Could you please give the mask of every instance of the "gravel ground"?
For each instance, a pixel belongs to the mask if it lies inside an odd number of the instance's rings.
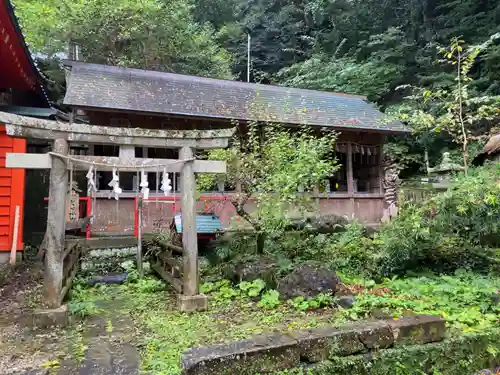
[[[13,267],[9,265],[0,265],[0,274],[4,275],[0,285],[0,375],[18,373],[28,369],[35,368],[59,355],[60,351],[62,333],[57,330],[51,330],[47,332],[31,330],[26,323],[26,319],[35,308],[42,305],[42,294],[43,290],[42,279],[42,272],[39,266],[31,262],[22,262]]]

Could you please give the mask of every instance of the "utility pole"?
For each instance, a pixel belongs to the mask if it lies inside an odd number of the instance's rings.
[[[247,82],[250,82],[250,78],[251,60],[251,38],[250,33],[248,33],[247,52]]]

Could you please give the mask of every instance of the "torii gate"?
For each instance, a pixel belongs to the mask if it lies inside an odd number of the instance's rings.
[[[156,168],[160,163],[168,168],[168,172],[181,172],[181,188],[183,256],[183,280],[182,295],[179,295],[179,306],[182,311],[190,311],[206,308],[206,296],[199,293],[198,248],[197,243],[196,222],[195,173],[226,173],[226,162],[219,161],[194,160],[194,149],[227,148],[229,140],[235,132],[235,128],[215,130],[154,130],[138,128],[123,128],[60,122],[31,118],[0,112],[0,122],[6,125],[7,134],[13,137],[53,140],[52,154],[21,154],[11,153],[6,155],[6,167],[11,168],[40,169],[51,169],[50,178],[46,241],[45,284],[46,302],[53,308],[60,307],[63,272],[62,254],[65,244],[66,199],[67,195],[69,162],[68,164],[69,142],[86,143],[119,144],[119,157],[77,156],[78,160],[109,165],[109,167],[100,166],[98,170],[113,170],[113,165],[122,165],[121,171],[136,171],[140,169]],[[144,147],[164,147],[180,149],[179,160],[135,158],[135,146]],[[74,169],[79,167],[76,163]]]

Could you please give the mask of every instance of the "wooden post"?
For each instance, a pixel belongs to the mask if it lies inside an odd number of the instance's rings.
[[[14,228],[13,233],[11,250],[10,259],[10,265],[14,265],[16,261],[17,249],[18,236],[19,228],[20,210],[20,206],[16,205],[15,209],[14,224]]]
[[[48,210],[46,237],[45,276],[45,294],[46,302],[50,307],[55,308],[59,307],[62,301],[60,297],[62,288],[63,268],[63,262],[62,255],[64,251],[66,198],[68,183],[68,173],[66,160],[55,156],[53,156],[50,176]],[[52,151],[64,155],[68,155],[68,141],[61,139],[55,139]]]
[[[385,173],[383,163],[383,144],[380,144],[380,146],[378,146],[378,160],[379,186],[379,190],[380,194],[384,194],[385,191],[383,182]]]
[[[138,200],[138,230],[137,257],[137,267],[138,273],[140,278],[143,278],[144,274],[143,268],[142,249],[142,241],[143,235],[142,237],[143,227],[142,229],[143,223],[143,197],[139,195]]]
[[[320,191],[319,184],[316,184],[313,188],[313,195],[315,199],[316,210],[317,210],[316,214],[319,215],[320,215],[320,208],[321,210],[320,201]]]
[[[350,202],[350,211],[353,217],[354,215],[355,206],[354,197],[354,185],[353,166],[353,162],[352,143],[348,141],[347,146],[347,156],[346,160],[347,174],[347,182],[348,194]]]
[[[193,296],[199,294],[198,265],[198,254],[196,222],[195,181],[195,176],[193,168],[193,161],[184,163],[181,174],[181,191],[182,231],[183,253],[183,294],[186,296]],[[179,158],[184,160],[193,158],[194,154],[193,149],[189,147],[182,147],[179,154]]]
[[[347,146],[347,158],[346,162],[347,174],[347,183],[348,193],[350,197],[353,196],[354,192],[354,187],[353,166],[352,144],[352,143],[348,141]]]

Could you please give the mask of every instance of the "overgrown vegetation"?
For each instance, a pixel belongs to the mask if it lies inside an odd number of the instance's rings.
[[[500,274],[500,253],[499,248],[500,234],[500,166],[491,165],[471,170],[468,176],[459,175],[448,191],[433,195],[419,203],[403,202],[398,217],[375,233],[369,235],[361,224],[354,222],[345,226],[345,230],[334,233],[317,233],[305,231],[291,231],[267,236],[265,248],[266,256],[271,259],[274,265],[273,274],[279,277],[293,269],[294,265],[309,261],[318,261],[343,274],[380,280],[384,277],[428,270],[441,273],[453,273],[458,268],[483,273]],[[224,277],[230,277],[230,272],[257,257],[252,247],[251,235],[247,233],[240,236],[233,235],[218,252],[222,265],[230,264],[229,268],[218,267]]]
[[[478,368],[493,368],[497,362],[500,348],[500,335],[496,332],[459,337],[446,340],[440,343],[409,346],[385,350],[369,360],[363,356],[337,357],[326,363],[307,370],[299,369],[290,371],[283,374],[294,375],[342,375],[347,373],[377,375],[451,375],[475,373]]]
[[[479,272],[499,272],[500,256],[498,248],[500,237],[500,185],[498,181],[500,174],[500,167],[496,165],[471,171],[471,176],[459,176],[449,190],[417,204],[408,204],[402,208],[398,217],[381,231],[374,239],[374,243],[381,250],[380,255],[381,273],[389,274],[427,268],[440,272],[454,271],[455,269],[462,268]]]
[[[140,280],[134,268],[128,270],[128,282],[121,286],[89,287],[80,282],[73,288],[69,311],[82,319],[102,313],[99,301],[117,298],[126,301],[124,309],[134,316],[143,336],[143,368],[148,373],[180,374],[179,357],[188,347],[245,338],[265,331],[295,329],[368,318],[395,317],[418,313],[444,316],[457,342],[437,348],[440,356],[463,345],[492,351],[490,343],[478,343],[463,334],[489,332],[496,335],[499,329],[500,221],[500,165],[471,169],[471,161],[488,135],[498,131],[500,51],[496,16],[500,10],[500,2],[408,0],[301,0],[292,2],[227,0],[132,1],[56,0],[31,1],[16,0],[16,11],[50,85],[52,99],[59,101],[65,85],[58,59],[70,40],[79,44],[85,61],[223,78],[247,76],[247,33],[251,34],[251,80],[299,87],[362,94],[413,127],[414,135],[388,144],[385,151],[407,176],[421,173],[440,159],[443,150],[451,151],[453,160],[465,165],[466,173],[457,177],[448,191],[416,203],[402,202],[398,217],[373,234],[356,221],[328,234],[294,226],[288,209],[293,206],[298,216],[305,216],[312,203],[306,195],[296,194],[300,190],[310,192],[335,171],[337,162],[330,158],[335,136],[332,132],[318,136],[307,129],[290,130],[250,122],[245,137],[239,137],[229,149],[209,152],[208,159],[227,160],[229,170],[223,181],[208,175],[198,176],[201,188],[220,182],[242,191],[232,200],[237,212],[254,230],[231,234],[216,243],[210,266],[203,270],[206,281],[201,289],[211,297],[208,311],[189,315],[177,312],[175,298],[158,279],[149,276]],[[353,307],[341,310],[334,292],[285,300],[278,290],[280,282],[300,265],[314,263],[338,273],[346,293],[357,295]],[[377,374],[405,375],[415,371],[429,372],[419,366],[426,354],[414,349],[374,361]],[[486,357],[477,355],[461,359],[453,357],[452,370],[476,370]],[[428,355],[433,374],[452,374],[448,361],[436,364],[436,354]],[[146,244],[151,254],[166,250],[161,244],[169,239],[157,237]],[[345,371],[345,363],[330,363],[328,374]],[[350,359],[361,374],[367,371],[364,365]],[[255,202],[256,210],[250,215],[244,205]]]
[[[424,151],[431,163],[438,161],[444,149],[456,151],[458,160],[471,161],[495,121],[476,121],[498,118],[498,97],[500,90],[497,78],[500,56],[496,16],[500,6],[496,1],[479,3],[469,0],[464,3],[449,0],[436,4],[430,0],[389,0],[383,3],[372,0],[304,0],[283,4],[276,0],[255,1],[237,0],[128,1],[97,1],[15,0],[16,11],[31,49],[35,53],[47,81],[50,97],[56,102],[61,101],[64,90],[64,74],[58,60],[66,53],[69,40],[80,44],[80,54],[84,61],[215,77],[245,79],[247,74],[247,35],[251,34],[251,78],[253,82],[274,83],[289,86],[366,95],[383,109],[405,103],[404,98],[414,97],[417,89],[431,94],[434,103],[443,110],[431,113],[434,118],[441,118],[441,136],[432,133],[395,141],[396,149],[406,146],[407,150],[397,162],[413,161],[406,173],[425,172]],[[487,103],[493,111],[477,111]],[[443,57],[452,64],[442,64]]]
[[[139,279],[133,269],[128,269],[129,279],[125,285],[90,287],[78,285],[73,289],[70,310],[81,317],[100,314],[100,300],[117,299],[124,301],[123,312],[134,317],[141,337],[143,371],[153,373],[180,374],[180,356],[187,348],[244,339],[264,332],[293,330],[330,325],[338,325],[365,319],[396,318],[416,314],[440,315],[447,321],[449,341],[434,346],[438,348],[453,348],[454,354],[467,352],[459,350],[455,343],[467,344],[466,349],[487,348],[488,356],[467,354],[462,367],[476,370],[490,359],[495,348],[491,340],[477,341],[487,333],[493,337],[500,333],[500,295],[498,236],[500,193],[500,167],[490,165],[457,177],[448,191],[431,197],[417,204],[407,203],[402,206],[399,216],[376,233],[369,234],[360,223],[349,223],[341,232],[319,233],[303,230],[270,232],[265,241],[264,254],[258,254],[255,247],[256,235],[247,232],[232,234],[225,247],[216,249],[211,265],[205,271],[201,291],[209,296],[209,311],[186,314],[177,311],[175,297],[162,282],[151,276]],[[297,268],[312,262],[335,271],[342,281],[332,293],[320,293],[312,297],[299,296],[287,299],[280,292],[280,282]],[[383,363],[402,374],[411,374],[409,364],[420,356],[419,348],[392,351],[391,357],[377,358],[372,366],[385,375]],[[340,359],[318,367],[330,375],[346,364]],[[243,281],[240,277],[225,278],[241,271],[240,266],[251,269]],[[161,243],[152,241],[152,250],[161,251]],[[340,304],[344,294],[351,300],[348,306]],[[365,372],[365,362],[355,362]],[[444,372],[439,363],[432,367]],[[400,358],[400,365],[395,366],[395,358]]]
[[[257,334],[276,330],[283,331],[339,324],[368,318],[399,317],[415,313],[440,315],[447,320],[451,336],[460,337],[465,334],[488,332],[492,334],[500,329],[498,318],[500,312],[496,292],[500,287],[500,279],[466,272],[458,272],[452,276],[427,275],[414,278],[398,278],[386,279],[380,284],[367,280],[345,278],[346,287],[357,293],[355,306],[350,309],[337,308],[336,299],[327,295],[319,295],[313,299],[297,298],[287,301],[280,300],[278,292],[268,288],[261,279],[236,285],[223,281],[203,284],[203,291],[210,296],[208,311],[189,314],[179,312],[176,308],[175,295],[166,288],[163,282],[149,276],[142,280],[132,281],[120,286],[77,287],[71,303],[92,302],[100,305],[102,301],[122,300],[122,313],[133,316],[141,337],[143,371],[152,373],[180,374],[180,356],[187,349],[194,346],[213,344],[248,338]]]

